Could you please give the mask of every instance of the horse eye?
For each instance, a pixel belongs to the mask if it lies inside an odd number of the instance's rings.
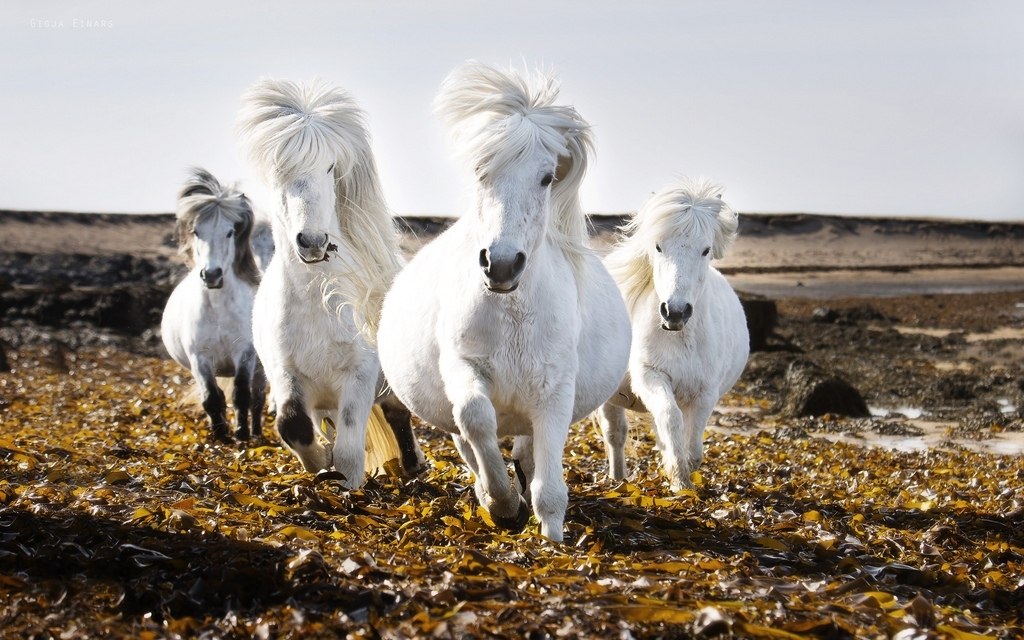
[[[708,247],[704,249],[701,255],[703,256],[707,256],[708,255],[710,251],[710,247]]]
[[[332,163],[327,172],[329,174],[333,173],[335,166],[336,163]]]
[[[655,247],[657,252],[660,253],[662,252],[662,248],[661,248],[660,244],[656,244]]]
[[[554,177],[552,173],[547,173],[542,179],[540,183],[542,187],[548,187],[552,182]]]
[[[233,230],[228,232],[227,237],[230,238],[233,236],[234,232]]]

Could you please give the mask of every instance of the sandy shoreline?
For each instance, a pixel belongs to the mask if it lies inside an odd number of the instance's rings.
[[[729,256],[715,265],[727,275],[738,290],[776,297],[825,298],[840,296],[883,296],[919,293],[958,293],[1024,290],[1024,224],[923,219],[889,219],[798,214],[760,215],[741,214],[740,235]],[[90,256],[123,254],[169,266],[179,263],[173,240],[173,216],[169,214],[104,214],[0,211],[0,252],[16,263],[16,256],[56,254]],[[404,231],[403,246],[410,254],[452,222],[451,218],[401,217],[396,220]],[[616,228],[625,219],[621,216],[592,216],[593,243],[599,252],[607,251],[616,238]]]

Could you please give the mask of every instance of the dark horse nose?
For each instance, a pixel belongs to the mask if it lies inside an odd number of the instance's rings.
[[[690,318],[693,312],[693,308],[692,304],[688,303],[678,308],[671,308],[668,303],[662,302],[659,309],[663,322],[662,327],[669,330],[678,330],[682,328]]]
[[[318,249],[324,247],[327,243],[327,234],[323,234],[321,238],[312,237],[308,234],[299,232],[296,237],[296,241],[299,247],[305,249]]]
[[[526,255],[522,252],[518,252],[513,255],[498,255],[487,249],[481,249],[479,256],[479,263],[488,282],[487,286],[491,291],[500,292],[511,292],[517,288],[519,279],[526,265]]]
[[[215,288],[219,287],[222,281],[223,272],[223,268],[217,268],[213,269],[202,269],[200,272],[200,277],[209,288]]]

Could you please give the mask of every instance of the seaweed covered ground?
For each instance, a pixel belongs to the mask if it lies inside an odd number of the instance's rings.
[[[356,492],[307,475],[274,436],[244,448],[211,444],[200,410],[183,400],[191,382],[178,366],[122,341],[4,330],[8,371],[0,372],[0,634],[9,637],[415,637],[792,637],[1009,638],[1024,635],[1024,460],[977,444],[1012,441],[1022,429],[1021,293],[866,300],[781,301],[779,326],[767,352],[755,353],[744,377],[713,417],[695,489],[672,495],[660,475],[646,419],[635,416],[634,474],[626,484],[607,480],[600,435],[591,420],[575,425],[565,455],[570,496],[565,545],[542,540],[534,523],[517,535],[495,529],[474,500],[469,480],[448,440],[426,426],[419,430],[431,466],[417,479],[378,477]],[[871,418],[787,418],[775,413],[790,360],[805,357],[855,383],[877,415]],[[940,431],[936,445],[912,450],[865,445],[871,435],[913,435],[927,428]]]

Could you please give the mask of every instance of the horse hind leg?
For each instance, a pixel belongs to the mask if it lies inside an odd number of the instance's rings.
[[[426,468],[424,455],[415,436],[411,422],[411,413],[397,398],[392,395],[381,400],[380,405],[386,419],[395,435],[401,454],[401,463],[402,469],[406,476],[413,477],[419,474]]]
[[[247,366],[243,364],[236,367],[236,374],[234,378],[233,400],[236,416],[236,429],[234,435],[238,441],[247,441],[250,436],[249,418],[252,399],[251,388],[251,376]]]
[[[230,442],[226,412],[227,408],[225,396],[217,384],[213,368],[204,362],[196,362],[193,366],[193,374],[196,380],[201,387],[202,397],[202,405],[210,421],[212,434],[215,441],[224,442]]]
[[[529,505],[532,501],[530,486],[534,476],[535,467],[533,453],[533,438],[529,436],[515,436],[512,453],[516,488]]]
[[[250,408],[252,436],[256,439],[262,438],[262,427],[263,411],[266,399],[267,380],[262,365],[257,358],[254,365],[251,383],[251,399]]]
[[[599,408],[597,416],[599,424],[602,430],[609,467],[608,471],[610,479],[620,481],[626,478],[626,470],[625,449],[628,433],[628,423],[625,409],[606,402]]]

